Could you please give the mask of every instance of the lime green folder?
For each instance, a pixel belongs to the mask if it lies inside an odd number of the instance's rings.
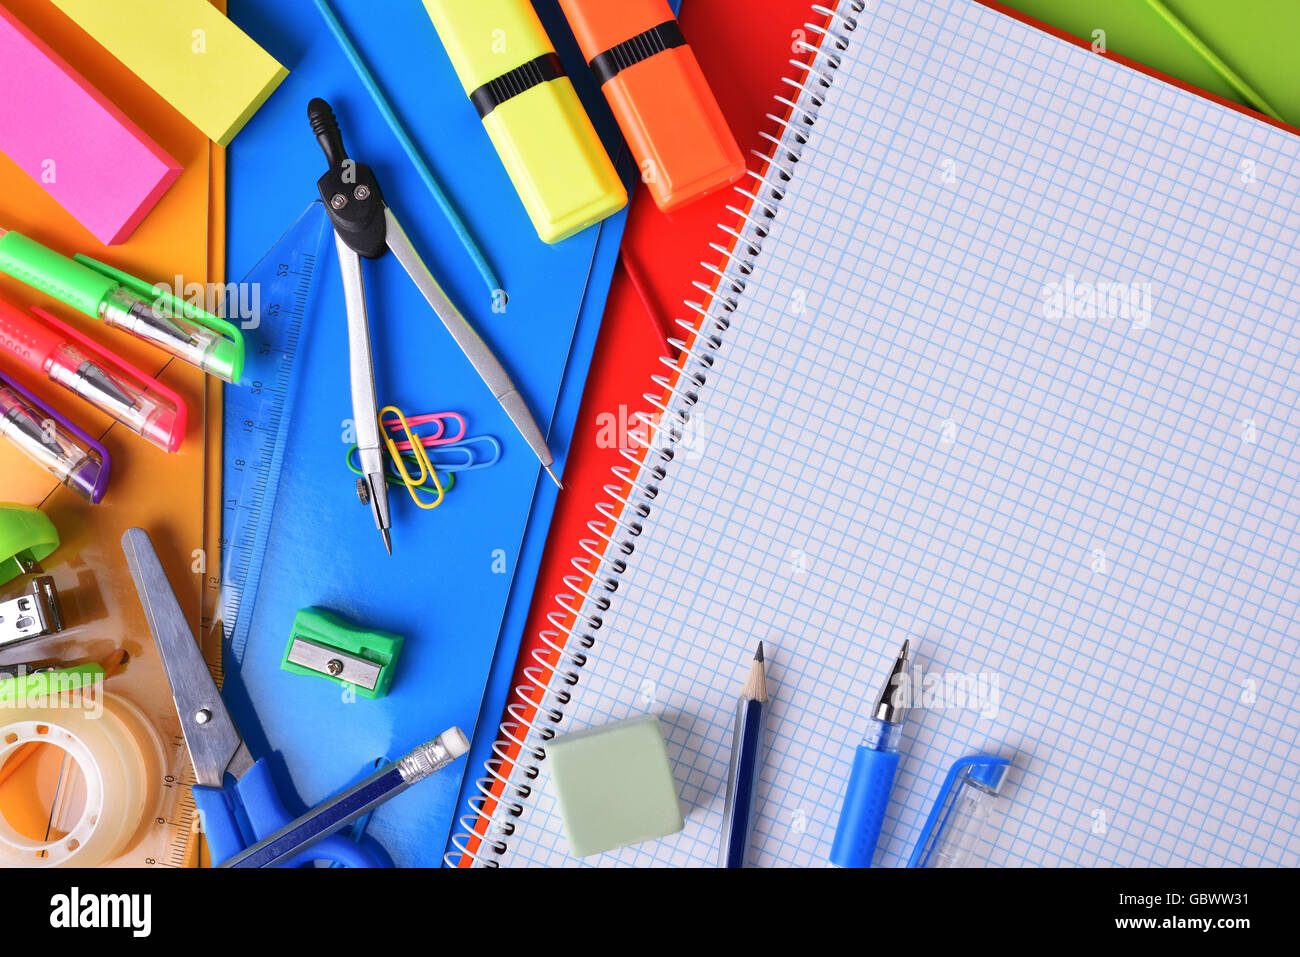
[[[1273,112],[1290,125],[1300,126],[1300,58],[1295,54],[1300,42],[1300,4],[1292,0],[1094,0],[1003,0],[1008,6],[1091,43],[1104,42],[1107,49],[1214,94],[1266,113]]]

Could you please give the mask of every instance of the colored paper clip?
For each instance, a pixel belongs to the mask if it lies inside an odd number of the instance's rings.
[[[909,868],[948,868],[972,866],[985,835],[1010,763],[1008,759],[994,756],[976,755],[960,759],[950,768],[922,830],[920,838],[907,864]]]
[[[445,472],[468,471],[491,467],[501,460],[502,445],[495,437],[486,435],[467,437],[467,426],[463,415],[455,412],[438,412],[409,417],[407,423],[413,430],[422,425],[434,424],[438,428],[431,434],[417,433],[417,437],[426,450],[437,449],[436,454],[428,456],[435,469]],[[395,447],[402,453],[411,453],[413,442],[402,439],[394,442]],[[482,446],[490,449],[490,454],[481,458],[475,457],[474,446]],[[388,430],[396,435],[403,432],[401,423],[388,423]],[[459,427],[455,434],[449,434],[445,425],[447,421],[454,421]]]
[[[409,417],[405,422],[412,430],[424,425],[434,424],[438,430],[430,434],[419,433],[420,442],[427,447],[456,443],[462,441],[466,437],[467,427],[464,416],[456,412],[436,412]],[[444,423],[449,420],[456,422],[459,426],[459,432],[455,435],[448,434]],[[411,447],[409,442],[404,440],[396,442],[400,451],[410,451]],[[403,425],[399,424],[389,424],[388,429],[396,434],[403,432]]]
[[[44,467],[63,484],[94,505],[102,499],[109,479],[111,460],[105,447],[69,420],[41,402],[15,382],[0,375],[0,435],[8,439],[36,463]]]
[[[492,436],[483,435],[471,437],[457,444],[438,447],[430,457],[436,468],[448,473],[478,470],[490,467],[500,461],[502,454],[502,446],[499,440]],[[482,458],[477,458],[474,451],[475,447],[480,445],[490,448],[490,454]],[[457,461],[458,456],[463,456],[463,461]]]
[[[445,496],[445,490],[433,466],[423,445],[416,442],[416,438],[404,414],[394,406],[386,406],[379,412],[379,422],[390,457],[412,499],[420,509],[431,510],[441,504]],[[386,432],[384,417],[389,414],[395,415],[401,424],[401,428],[414,452],[414,459],[420,470],[419,478],[413,478],[407,468],[407,459],[398,448],[396,443]],[[431,502],[424,502],[416,492],[431,478],[436,487],[436,498]]]
[[[353,445],[348,450],[346,458],[347,465],[353,474],[360,476],[364,473],[357,459],[358,445]],[[385,473],[385,477],[388,484],[395,487],[406,485],[392,462],[388,460],[388,468]],[[445,477],[439,477],[444,493],[450,492],[455,486],[456,482],[454,473],[448,471]],[[430,494],[437,494],[437,487],[429,484],[429,479],[416,490]],[[417,464],[415,453],[401,453],[413,465]]]

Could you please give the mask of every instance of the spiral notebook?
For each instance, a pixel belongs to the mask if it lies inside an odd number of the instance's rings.
[[[716,861],[736,694],[754,642],[765,642],[771,695],[752,861],[759,866],[825,864],[852,760],[874,698],[903,637],[920,658],[899,776],[875,863],[905,862],[948,765],[969,752],[1003,754],[1014,766],[977,860],[994,865],[1290,865],[1300,863],[1297,631],[1300,609],[1300,336],[1295,319],[1300,301],[1300,140],[1291,132],[1132,69],[970,0],[840,1],[807,26],[812,63],[787,81],[771,160],[747,187],[744,222],[724,230],[682,355],[649,394],[665,414],[648,425],[648,447],[616,475],[568,595],[557,596],[551,656],[537,655],[449,855],[449,863],[499,865],[711,865]],[[686,821],[681,833],[578,861],[571,857],[549,783],[545,745],[550,736],[650,711],[660,716]]]

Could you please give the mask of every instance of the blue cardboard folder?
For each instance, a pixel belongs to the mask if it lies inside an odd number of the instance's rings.
[[[297,398],[275,518],[247,645],[227,666],[224,696],[254,755],[268,757],[281,794],[300,812],[348,784],[385,757],[394,758],[456,723],[474,738],[472,755],[379,808],[365,831],[400,866],[434,865],[442,858],[465,775],[477,776],[497,726],[499,692],[482,715],[485,688],[507,612],[510,629],[522,630],[556,493],[529,450],[392,256],[365,266],[379,401],[413,413],[453,410],[465,413],[471,434],[493,434],[505,444],[502,461],[491,469],[461,475],[442,507],[420,512],[400,488],[392,491],[394,556],[388,557],[344,462],[351,413],[342,291],[332,244],[317,281],[323,283],[315,314],[307,318],[297,374]],[[498,313],[477,272],[308,0],[233,0],[229,10],[233,20],[290,69],[290,75],[236,139],[230,150],[229,276],[243,276],[313,199],[326,163],[306,121],[307,102],[318,95],[333,103],[351,156],[374,167],[387,201],[441,284],[505,363],[545,431],[561,467],[566,456],[623,228],[624,213],[552,247],[539,241],[420,4],[335,0],[338,14],[510,293],[507,311]],[[380,701],[347,695],[334,683],[289,674],[278,667],[295,612],[314,604],[355,622],[406,636],[392,691]],[[618,144],[616,129],[552,0],[542,0],[539,11],[606,142]],[[512,665],[521,635],[511,632],[503,642],[502,661]]]

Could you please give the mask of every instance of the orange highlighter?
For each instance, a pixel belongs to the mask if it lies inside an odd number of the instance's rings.
[[[668,213],[738,180],[745,172],[744,158],[701,69],[666,0],[559,0],[561,7],[619,123],[658,207]]]

